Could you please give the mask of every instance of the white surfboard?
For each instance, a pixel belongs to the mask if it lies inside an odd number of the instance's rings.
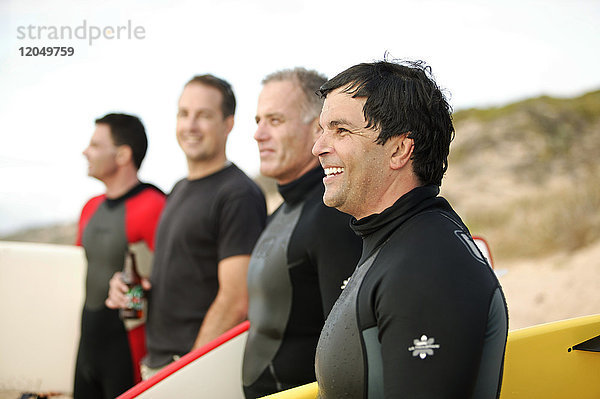
[[[244,399],[241,374],[244,349],[247,337],[249,322],[244,322],[203,347],[188,354],[170,365],[151,378],[137,385],[117,398],[120,399],[145,398],[149,399],[192,398],[213,398]]]
[[[86,263],[83,249],[75,246],[6,242],[0,241],[0,318],[1,322],[0,335],[0,385],[2,389],[19,391],[72,392],[75,363],[79,338],[81,310],[83,305]]]

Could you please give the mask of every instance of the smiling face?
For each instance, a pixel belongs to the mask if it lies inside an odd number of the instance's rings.
[[[320,118],[323,133],[313,147],[313,154],[318,156],[327,176],[323,180],[325,187],[324,202],[327,206],[334,207],[359,219],[367,216],[379,210],[379,205],[386,192],[393,171],[390,167],[390,149],[388,143],[381,145],[376,143],[378,132],[373,129],[365,129],[366,123],[363,112],[365,98],[353,98],[348,94],[336,89],[328,94],[325,100]]]
[[[98,123],[88,146],[82,153],[88,161],[88,175],[102,181],[105,181],[117,173],[118,168],[117,159],[118,148],[114,142],[109,125]]]
[[[318,159],[311,154],[311,149],[319,132],[316,118],[306,122],[303,110],[304,94],[297,84],[289,79],[282,81],[272,81],[265,84],[259,96],[256,117],[257,128],[254,137],[258,145],[260,156],[260,170],[263,175],[277,179],[278,184],[286,184],[298,178],[318,165]]]
[[[178,143],[185,154],[189,165],[209,163],[217,159],[225,158],[225,148],[227,136],[233,126],[233,116],[223,118],[221,106],[223,98],[218,89],[200,83],[191,83],[186,85],[179,100],[176,132]]]

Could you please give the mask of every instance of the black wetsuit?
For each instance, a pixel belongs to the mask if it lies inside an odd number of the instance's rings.
[[[244,357],[243,372],[244,390],[247,398],[255,398],[314,381],[314,357],[317,341],[326,316],[340,294],[343,281],[351,275],[360,256],[362,242],[349,227],[350,216],[325,206],[322,202],[324,187],[322,183],[323,171],[319,166],[293,182],[278,188],[285,202],[275,211],[252,253],[248,275],[250,329]]]
[[[460,398],[495,398],[499,397],[508,327],[508,316],[505,302],[499,282],[472,240],[469,232],[445,199],[437,196],[439,189],[435,185],[415,188],[383,212],[352,223],[352,227],[363,239],[363,254],[358,267],[328,317],[317,347],[316,370],[320,399],[355,398]]]
[[[138,362],[145,353],[144,328],[140,326],[128,332],[116,309],[110,309],[105,306],[104,302],[108,295],[109,281],[115,272],[122,270],[126,251],[131,244],[144,242],[150,250],[154,248],[154,235],[156,226],[165,202],[165,196],[158,188],[146,183],[136,186],[123,196],[115,199],[107,199],[105,195],[94,197],[85,204],[80,217],[77,244],[84,246],[87,262],[85,305],[82,312],[80,342],[78,352],[74,382],[74,399],[114,398],[141,380]]]

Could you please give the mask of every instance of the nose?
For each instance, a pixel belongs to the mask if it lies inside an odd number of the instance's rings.
[[[312,154],[317,157],[324,155],[331,152],[331,147],[328,142],[327,135],[325,132],[321,132],[323,133],[318,137],[313,146],[312,150]]]
[[[191,129],[194,125],[192,118],[188,116],[184,117],[182,117],[178,120],[180,128],[181,128],[184,130],[191,130]]]
[[[266,141],[269,137],[268,130],[265,126],[264,122],[261,121],[257,123],[257,127],[253,137],[257,142]]]

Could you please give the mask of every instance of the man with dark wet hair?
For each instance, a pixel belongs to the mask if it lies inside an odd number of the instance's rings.
[[[498,280],[473,241],[468,229],[446,200],[438,195],[443,176],[448,166],[449,146],[454,134],[450,107],[431,75],[431,69],[420,62],[382,62],[355,65],[325,83],[319,91],[325,99],[320,118],[323,133],[314,145],[313,154],[318,156],[326,174],[323,202],[353,216],[352,229],[363,238],[363,252],[357,268],[328,317],[317,346],[316,371],[320,398],[498,398],[500,391],[508,325],[506,303]]]

